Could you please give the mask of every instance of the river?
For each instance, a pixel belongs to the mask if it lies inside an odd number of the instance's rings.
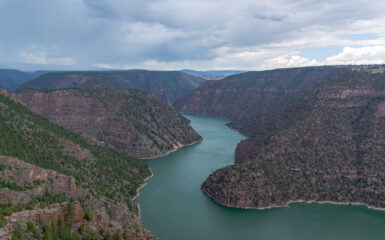
[[[221,207],[200,191],[200,185],[212,172],[219,168],[230,165],[234,162],[234,151],[238,142],[244,138],[238,133],[226,127],[227,120],[203,116],[185,115],[191,122],[191,126],[205,139],[201,143],[183,148],[166,156],[144,161],[150,166],[154,175],[140,192],[137,202],[140,204],[142,221],[147,228],[162,240],[193,240],[202,239],[221,240],[250,239],[273,240],[340,240],[344,239],[357,240],[385,239],[385,212],[381,211],[371,210],[363,206],[340,206],[328,204],[307,204],[303,203],[291,204],[289,208],[278,208],[266,210],[246,210]]]

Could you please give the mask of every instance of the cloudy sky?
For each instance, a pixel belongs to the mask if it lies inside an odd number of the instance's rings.
[[[213,0],[24,0],[0,0],[0,66],[29,70],[40,69],[127,69],[133,68],[167,70],[174,70],[186,68],[199,70],[226,69],[255,70],[312,65],[385,63],[385,1],[345,0]]]

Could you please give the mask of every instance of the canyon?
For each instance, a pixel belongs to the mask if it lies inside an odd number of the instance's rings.
[[[218,170],[211,174],[201,186],[201,190],[221,205],[239,208],[262,208],[278,206],[284,206],[293,201],[323,201],[347,203],[348,202],[364,204],[374,208],[385,208],[385,178],[384,174],[385,164],[383,157],[385,134],[383,127],[385,121],[384,115],[385,93],[384,75],[381,66],[357,67],[310,67],[245,73],[217,81],[209,81],[176,102],[175,106],[182,113],[204,114],[232,119],[228,126],[249,137],[238,144],[235,154],[235,164]]]

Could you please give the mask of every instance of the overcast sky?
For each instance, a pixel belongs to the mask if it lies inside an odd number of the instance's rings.
[[[385,1],[343,0],[206,0],[19,0],[0,0],[0,65],[13,68],[21,68],[26,70],[41,69],[129,69],[133,68],[167,70],[176,70],[185,68],[201,70],[226,69],[255,70],[312,65],[385,63]]]

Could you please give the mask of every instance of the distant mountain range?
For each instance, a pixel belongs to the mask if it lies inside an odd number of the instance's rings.
[[[199,71],[187,69],[185,69],[180,71],[199,77],[203,78],[207,80],[219,80],[224,78],[228,76],[243,73],[247,71],[235,70],[219,70],[203,71]]]
[[[193,70],[171,71],[151,71],[135,69],[122,71],[121,70],[111,71],[32,71],[25,72],[11,69],[0,69],[0,87],[10,91],[20,88],[34,88],[44,90],[66,88],[136,88],[141,89],[150,93],[168,104],[172,104],[177,99],[183,96],[203,83],[208,80],[215,80],[222,79],[230,75],[243,73],[244,71],[233,70],[213,71],[197,71]]]
[[[34,78],[33,76],[25,72],[17,70],[11,69],[0,69],[0,88],[3,88],[9,90],[14,90],[22,84]]]
[[[344,203],[351,202],[365,204],[372,207],[385,208],[385,93],[385,82],[384,65],[366,66],[315,67],[284,69],[245,73],[228,77],[222,80],[207,82],[177,101],[174,106],[183,113],[203,114],[233,119],[229,126],[250,137],[238,144],[235,155],[235,165],[218,170],[208,177],[201,187],[204,192],[220,204],[231,207],[246,208],[261,208],[279,206],[284,206],[293,201],[328,201]]]

